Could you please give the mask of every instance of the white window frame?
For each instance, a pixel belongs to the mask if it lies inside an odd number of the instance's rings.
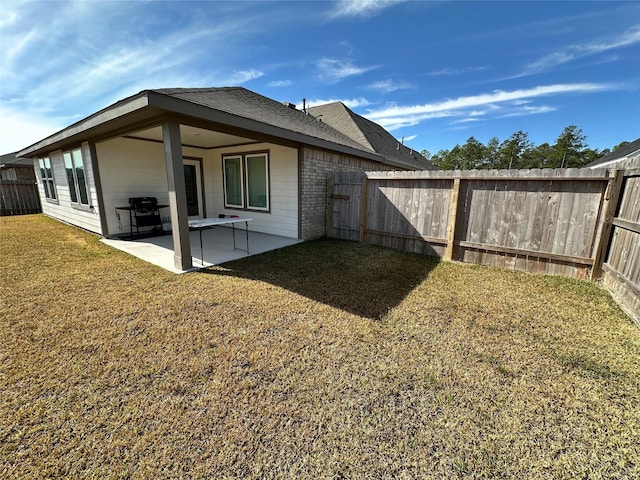
[[[268,151],[261,151],[259,152],[243,153],[222,155],[223,185],[224,204],[225,208],[238,209],[250,211],[270,212],[270,160]],[[248,159],[256,157],[265,158],[265,178],[266,206],[263,207],[250,205],[249,188]],[[226,162],[230,159],[239,159],[241,172],[240,186],[241,194],[241,204],[231,204],[228,202],[227,187]]]
[[[72,205],[87,207],[91,205],[90,191],[87,184],[86,166],[84,160],[84,156],[81,148],[74,148],[74,149],[63,152],[63,162],[68,183],[73,182],[73,185],[76,201],[73,200],[73,195],[71,191],[72,186],[69,185],[70,192],[69,192]],[[82,197],[80,187],[80,182],[77,176],[77,165],[80,164],[84,173],[84,179],[83,183],[85,196],[86,196],[86,203],[82,201]],[[70,179],[67,164],[67,154],[71,162],[72,177]],[[78,161],[77,154],[79,157],[79,164]]]
[[[267,152],[261,152],[244,155],[244,173],[246,188],[245,187],[246,195],[246,200],[247,210],[269,211],[269,198],[270,194],[269,189],[269,157]],[[249,173],[248,162],[250,158],[261,158],[265,157],[265,179],[266,205],[265,207],[250,205],[249,181]]]
[[[50,157],[43,157],[38,159],[38,164],[46,200],[51,202],[58,203],[58,199],[52,165],[51,162]],[[49,173],[50,175],[46,174]]]
[[[244,179],[243,169],[244,171],[243,162],[243,155],[226,155],[222,157],[223,161],[223,178],[224,200],[224,204],[225,208],[230,208],[245,209],[245,205],[244,200],[245,199],[244,184],[243,177]],[[228,160],[238,160],[240,168],[240,176],[239,183],[241,203],[239,204],[235,204],[229,203],[228,199],[227,190],[227,170],[226,166]]]

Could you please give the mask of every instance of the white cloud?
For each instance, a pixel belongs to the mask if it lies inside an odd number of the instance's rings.
[[[381,118],[391,115],[418,115],[428,113],[442,112],[479,106],[531,98],[568,93],[586,93],[610,90],[614,89],[610,84],[582,83],[580,84],[560,84],[534,87],[529,89],[520,89],[511,91],[495,90],[494,92],[472,96],[462,97],[455,99],[449,99],[436,103],[402,107],[394,106],[380,110],[368,112],[367,116],[372,119]]]
[[[557,110],[557,108],[550,106],[543,105],[541,106],[521,106],[518,110],[508,113],[499,116],[498,118],[503,118],[532,115],[544,113],[548,113]]]
[[[309,107],[328,104],[330,103],[341,102],[346,106],[353,109],[354,108],[369,106],[371,103],[363,97],[358,98],[346,99],[319,99],[309,100],[307,103]]]
[[[428,72],[426,75],[429,76],[455,76],[459,75],[487,70],[487,67],[481,66],[479,67],[471,67],[459,68],[453,69],[455,68],[445,68]]]
[[[481,120],[476,117],[469,117],[461,119],[452,121],[451,124],[460,124],[476,122],[480,121]]]
[[[231,77],[229,77],[228,84],[233,85],[242,84],[247,82],[264,76],[264,73],[260,71],[253,69],[248,70],[240,71],[235,71]]]
[[[514,103],[539,97],[566,94],[578,94],[612,90],[617,87],[608,84],[583,83],[579,84],[559,84],[507,91],[498,90],[489,93],[443,100],[435,103],[407,106],[392,105],[378,110],[370,110],[364,115],[389,130],[415,125],[422,121],[435,118],[469,116],[471,112],[467,112],[470,108],[476,116],[482,111],[499,110]],[[538,113],[543,113],[553,107],[531,107],[524,105],[517,111],[526,112],[528,108],[529,114]]]
[[[270,87],[285,87],[293,85],[291,80],[275,80],[277,81],[272,81],[267,84]]]
[[[62,129],[66,125],[62,120],[59,124],[49,118],[45,118],[20,111],[3,105],[0,108],[0,129],[3,133],[0,137],[0,154],[11,153],[25,148],[53,134]]]
[[[394,91],[405,89],[413,88],[412,85],[406,82],[395,82],[392,80],[384,80],[382,81],[377,81],[372,83],[367,86],[368,89],[379,91],[383,93],[390,93]]]
[[[389,131],[396,130],[400,128],[408,127],[417,125],[425,120],[457,116],[458,114],[450,112],[439,112],[435,113],[430,113],[392,117],[393,116],[376,119],[372,119],[369,115],[363,115],[368,118],[369,118],[382,126]]]
[[[582,45],[573,45],[561,50],[546,55],[537,60],[526,65],[524,72],[520,75],[528,75],[541,72],[566,63],[589,56],[640,43],[640,24],[624,32],[623,34],[611,39],[603,41],[587,43]]]
[[[349,60],[343,60],[328,58],[324,57],[315,62],[320,78],[332,82],[337,82],[349,76],[359,75],[378,67],[359,67],[355,65]]]
[[[359,16],[368,17],[373,16],[385,9],[395,5],[407,1],[405,0],[339,0],[333,12],[332,16],[337,17],[348,17]]]
[[[68,2],[55,5],[46,3],[36,8],[32,1],[16,5],[13,23],[2,31],[0,81],[2,85],[2,103],[33,115],[84,116],[115,101],[144,89],[172,86],[185,86],[238,85],[261,77],[265,74],[256,68],[228,70],[224,67],[233,50],[229,33],[243,30],[243,25],[252,21],[248,14],[229,19],[214,26],[204,25],[196,20],[176,30],[157,29],[153,17],[143,15],[137,8],[144,8],[144,3],[132,2],[118,3],[117,8],[105,3]],[[109,26],[128,22],[130,18],[142,18],[133,31],[125,28],[115,36]],[[218,72],[207,65],[208,56],[215,56],[222,66]],[[212,45],[222,45],[221,38],[225,41],[224,46],[213,50]],[[49,22],[51,10],[56,11]]]
[[[14,25],[19,19],[19,15],[15,12],[10,10],[5,6],[0,12],[0,28],[8,27]]]
[[[36,29],[34,28],[27,33],[23,35],[7,46],[6,52],[3,52],[3,61],[9,64],[13,63],[14,59],[21,53],[36,36]]]

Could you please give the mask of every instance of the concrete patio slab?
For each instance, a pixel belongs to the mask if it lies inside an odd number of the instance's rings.
[[[302,241],[297,239],[249,231],[249,253],[234,249],[232,229],[227,227],[217,227],[202,231],[202,241],[203,251],[201,256],[199,232],[195,231],[190,232],[190,242],[192,258],[193,270],[220,264],[296,244]],[[130,240],[110,238],[101,240],[106,244],[148,262],[175,273],[185,273],[186,271],[178,269],[174,266],[173,238],[170,234],[147,238]],[[246,239],[244,229],[235,228],[236,246],[242,249],[246,248]]]

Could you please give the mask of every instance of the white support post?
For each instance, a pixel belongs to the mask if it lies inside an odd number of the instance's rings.
[[[169,201],[174,249],[174,263],[176,268],[184,270],[192,269],[193,264],[191,255],[186,192],[180,131],[178,122],[168,121],[162,124],[163,139],[169,196]]]

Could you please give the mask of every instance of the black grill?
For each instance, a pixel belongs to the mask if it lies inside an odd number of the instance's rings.
[[[143,213],[148,213],[157,209],[158,201],[156,197],[129,197],[129,204],[136,212]]]

